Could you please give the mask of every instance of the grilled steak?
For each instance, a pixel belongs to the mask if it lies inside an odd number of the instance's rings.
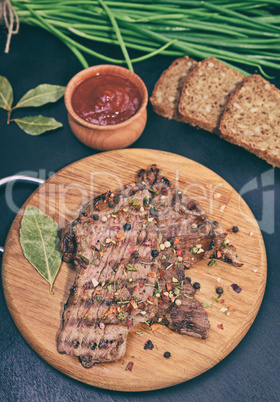
[[[125,353],[127,333],[133,325],[153,319],[166,325],[172,330],[205,339],[208,335],[209,325],[207,315],[200,303],[194,299],[195,290],[186,279],[188,268],[203,258],[219,258],[236,265],[240,265],[233,247],[225,244],[226,234],[209,220],[201,207],[196,201],[185,195],[174,191],[168,179],[162,176],[157,166],[153,165],[148,169],[138,172],[134,183],[114,194],[109,191],[97,197],[85,206],[76,220],[60,232],[61,246],[65,262],[73,261],[77,268],[76,277],[63,313],[62,328],[58,337],[58,351],[79,357],[83,367],[90,367],[97,362],[107,362],[120,359]]]

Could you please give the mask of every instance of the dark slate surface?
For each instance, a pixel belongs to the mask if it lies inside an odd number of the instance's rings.
[[[1,287],[0,294],[0,401],[7,401],[119,401],[167,401],[171,400],[186,401],[275,401],[280,399],[279,370],[279,333],[280,328],[279,303],[280,278],[279,271],[279,218],[280,178],[279,169],[273,169],[265,162],[244,150],[228,143],[215,136],[174,121],[169,121],[153,113],[149,105],[147,126],[142,136],[132,147],[158,149],[173,152],[190,158],[212,169],[230,183],[237,191],[241,191],[251,180],[253,185],[243,196],[261,225],[268,256],[268,278],[265,296],[257,318],[246,336],[231,354],[209,371],[190,381],[168,389],[142,393],[126,393],[103,390],[86,385],[70,378],[57,371],[40,358],[28,345],[17,330],[8,311]],[[21,172],[37,174],[42,168],[48,176],[70,163],[97,152],[79,143],[71,133],[68,127],[65,108],[62,100],[55,104],[43,107],[39,113],[51,116],[62,122],[64,127],[54,132],[37,137],[32,137],[25,134],[13,123],[6,125],[6,112],[0,109],[0,178]],[[16,101],[28,90],[42,83],[66,85],[70,78],[81,69],[78,61],[58,40],[46,33],[34,28],[21,26],[19,34],[12,41],[10,54],[3,54],[5,34],[0,32],[0,75],[7,77],[13,86]],[[159,56],[135,65],[135,70],[145,82],[150,93],[162,70],[170,64],[172,59]],[[0,189],[0,208],[1,214],[0,245],[4,244],[6,236],[15,216],[15,212],[8,208],[4,189]],[[34,190],[34,185],[20,184],[14,185],[12,199],[16,207],[20,207]],[[96,49],[120,56],[117,50],[95,45]],[[273,183],[269,183],[263,175],[266,171]],[[90,64],[101,64],[100,60],[90,59]],[[16,116],[24,116],[27,112],[19,110]],[[275,80],[276,85],[280,88],[280,81]],[[28,110],[28,115],[35,111]]]

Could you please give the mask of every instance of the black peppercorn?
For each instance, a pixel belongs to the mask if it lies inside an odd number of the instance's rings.
[[[128,231],[131,230],[131,224],[127,223],[123,226],[124,231]]]
[[[184,278],[187,280],[185,281],[189,281],[187,282],[191,283],[191,278],[189,277]]]
[[[120,197],[119,196],[115,196],[113,199],[114,203],[117,204],[120,202]]]
[[[170,358],[171,354],[170,352],[165,352],[163,356],[166,358]]]
[[[219,295],[221,295],[223,292],[223,288],[221,287],[217,287],[216,289],[216,293]]]
[[[196,282],[193,283],[193,288],[197,290],[200,289],[200,283]]]
[[[235,233],[237,233],[239,230],[238,226],[233,226],[232,228],[232,232]]]
[[[155,347],[154,346],[151,340],[150,340],[146,341],[146,342],[144,346],[145,351],[146,350],[149,349],[147,350],[151,350]]]
[[[97,214],[93,214],[93,220],[97,221],[99,219],[99,215]]]
[[[154,258],[158,256],[159,254],[160,253],[156,250],[152,250],[151,253],[152,257]]]
[[[215,244],[215,240],[211,240],[210,247],[209,245],[209,250],[212,250],[214,248]]]
[[[217,227],[218,225],[219,227],[219,223],[216,221],[211,222],[213,223],[213,225]]]

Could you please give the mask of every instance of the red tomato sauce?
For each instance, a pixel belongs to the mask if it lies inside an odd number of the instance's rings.
[[[76,114],[86,121],[94,124],[105,125],[113,125],[125,121],[134,115],[140,107],[141,101],[141,96],[137,87],[129,80],[118,75],[110,74],[101,74],[89,78],[81,82],[74,91],[71,100],[73,108]]]

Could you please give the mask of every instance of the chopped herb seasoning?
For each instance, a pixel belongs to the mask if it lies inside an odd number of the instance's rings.
[[[217,262],[215,260],[211,260],[208,264],[209,267],[211,267],[215,266]]]
[[[134,207],[140,206],[139,202],[135,199],[131,199],[129,202],[132,206],[136,206]]]
[[[135,267],[134,267],[130,264],[126,265],[125,264],[125,268],[128,270],[126,271],[135,271],[135,272],[139,271],[139,269]]]
[[[80,254],[76,255],[81,259],[84,264],[89,265],[89,260],[87,258]]]
[[[159,194],[158,191],[155,190],[151,188],[149,189],[148,190],[148,191],[157,195]]]
[[[203,304],[203,307],[208,308],[208,307],[212,308],[213,307],[213,303],[211,304],[209,304],[205,302],[201,303]]]
[[[126,316],[125,318],[125,313],[126,312],[122,311],[118,313],[117,316],[116,316],[119,321],[121,321],[125,320]]]

